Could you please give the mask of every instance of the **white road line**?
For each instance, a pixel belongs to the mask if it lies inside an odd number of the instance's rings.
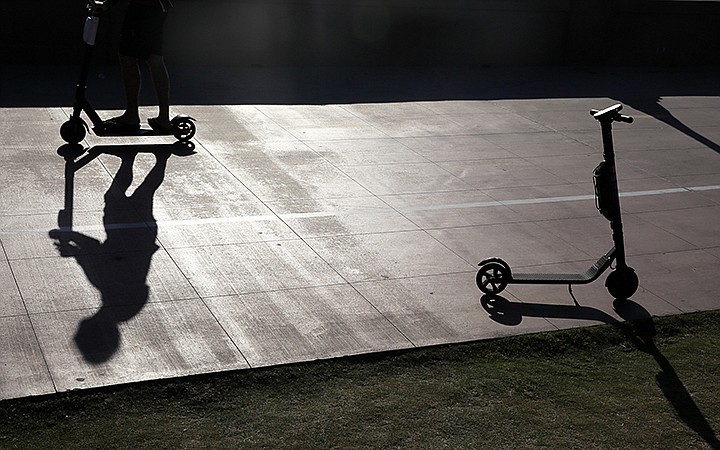
[[[155,222],[156,226],[163,227],[195,226],[230,223],[312,219],[354,215],[361,215],[365,216],[412,212],[456,210],[515,205],[536,205],[540,204],[595,200],[594,195],[577,195],[568,196],[491,201],[422,206],[403,208],[361,208],[353,209],[267,215],[243,216],[178,220],[159,220]],[[623,192],[620,197],[639,197],[720,190],[720,185],[689,187]],[[144,222],[126,223],[80,226],[73,227],[72,230],[81,232],[111,229],[129,229],[146,227],[151,225],[145,221]],[[23,234],[28,233],[47,232],[47,229],[17,229],[15,230],[1,230],[0,235]],[[70,231],[70,227],[62,227],[60,231]]]

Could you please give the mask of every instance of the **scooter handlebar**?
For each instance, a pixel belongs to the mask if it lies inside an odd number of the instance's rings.
[[[105,5],[105,0],[88,0],[86,7],[87,9],[92,15],[97,16],[99,15],[107,9],[107,5]]]
[[[597,120],[601,121],[606,120],[622,122],[631,123],[635,120],[629,116],[623,115],[619,113],[622,109],[622,104],[616,104],[602,110],[598,110],[594,109],[590,111],[590,114]]]

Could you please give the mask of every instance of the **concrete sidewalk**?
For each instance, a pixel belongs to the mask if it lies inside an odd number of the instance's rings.
[[[591,172],[601,158],[600,129],[587,111],[622,101],[636,122],[614,126],[629,264],[637,270],[641,286],[631,300],[634,310],[657,316],[719,308],[720,281],[720,93],[715,87],[684,94],[644,73],[628,74],[652,87],[643,93],[638,82],[625,95],[599,94],[615,74],[576,81],[571,91],[548,88],[569,75],[546,70],[544,79],[522,87],[523,94],[473,95],[470,72],[462,74],[468,85],[443,99],[442,90],[423,102],[417,99],[442,80],[406,80],[406,100],[320,104],[275,103],[225,104],[218,94],[228,89],[228,103],[238,103],[227,85],[211,84],[207,104],[202,104],[202,91],[177,95],[194,98],[172,109],[198,118],[194,154],[185,154],[167,137],[86,138],[84,154],[66,160],[56,152],[63,144],[57,132],[70,110],[37,97],[25,103],[6,101],[0,113],[0,202],[0,399],[201,373],[240,369],[614,322],[629,318],[615,308],[602,280],[573,289],[578,307],[564,286],[511,286],[490,306],[474,284],[478,261],[500,255],[514,268],[536,271],[583,271],[612,245],[608,224],[595,210]],[[500,87],[512,71],[478,75]],[[375,90],[391,97],[393,84]],[[657,71],[657,79],[672,79],[675,75]],[[682,71],[673,86],[683,86]]]

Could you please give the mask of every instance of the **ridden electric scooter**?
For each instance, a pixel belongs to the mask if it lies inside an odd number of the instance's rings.
[[[496,295],[503,291],[508,284],[567,284],[570,288],[574,284],[587,284],[593,282],[615,262],[615,267],[606,279],[605,286],[614,298],[624,300],[632,296],[638,288],[638,278],[634,270],[626,264],[622,223],[616,172],[615,156],[612,138],[612,122],[632,123],[634,118],[620,114],[623,105],[617,104],[602,110],[592,110],[591,115],[601,123],[603,150],[603,161],[594,169],[593,176],[597,209],[610,223],[614,246],[583,273],[550,274],[546,273],[513,273],[509,265],[501,258],[490,258],[481,262],[476,278],[477,287],[483,292],[490,295]]]
[[[154,130],[140,129],[125,133],[119,133],[107,127],[86,98],[87,83],[91,60],[103,5],[100,1],[89,0],[87,6],[87,15],[84,25],[83,36],[86,46],[84,59],[82,63],[80,78],[76,88],[75,101],[72,116],[61,126],[60,133],[64,141],[70,144],[76,144],[84,139],[89,128],[85,121],[81,116],[81,112],[85,113],[92,123],[95,134],[99,136],[170,134],[181,142],[188,142],[196,134],[196,127],[193,118],[186,115],[175,116],[171,121],[172,128],[166,133]]]

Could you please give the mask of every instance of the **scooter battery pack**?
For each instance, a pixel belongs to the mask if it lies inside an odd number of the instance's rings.
[[[593,178],[596,201],[596,207],[605,218],[612,221],[619,217],[620,211],[618,196],[615,188],[613,167],[604,160],[593,170]]]

